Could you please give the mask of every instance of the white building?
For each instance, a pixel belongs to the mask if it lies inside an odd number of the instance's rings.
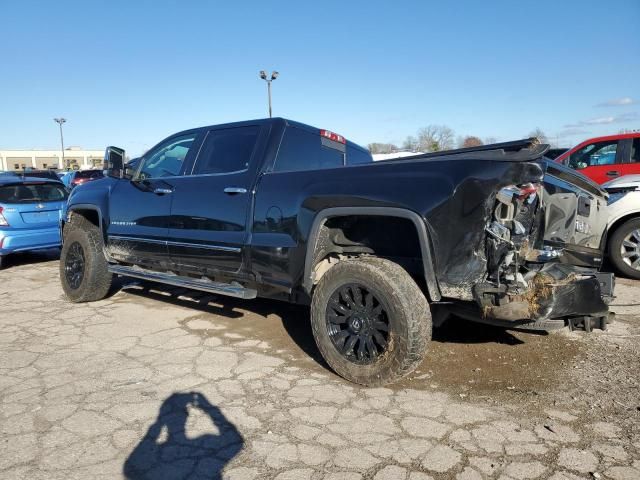
[[[69,147],[64,150],[64,157],[65,165],[62,164],[62,152],[60,149],[56,150],[4,150],[0,149],[0,171],[13,171],[22,170],[26,168],[43,169],[61,169],[66,170],[66,165],[70,168],[76,170],[82,170],[102,167],[104,156],[104,150],[86,150],[79,147]]]

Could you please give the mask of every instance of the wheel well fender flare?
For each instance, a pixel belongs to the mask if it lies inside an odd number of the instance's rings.
[[[628,212],[619,216],[613,220],[610,220],[608,224],[606,229],[605,234],[602,239],[601,248],[605,253],[607,253],[609,241],[613,233],[623,224],[629,220],[636,218],[640,218],[640,210],[635,212]]]
[[[98,227],[101,231],[104,238],[105,234],[105,230],[103,222],[103,217],[101,209],[95,205],[91,204],[74,204],[68,208],[67,212],[65,216],[61,222],[61,233],[68,218],[71,213],[86,210],[95,211],[98,217]]]
[[[308,237],[304,268],[303,287],[306,292],[310,294],[313,284],[314,255],[320,230],[329,218],[359,215],[397,217],[409,220],[414,224],[419,240],[425,278],[430,301],[440,301],[441,295],[434,267],[432,249],[429,239],[426,223],[418,213],[404,208],[392,207],[334,207],[319,211],[315,217]]]

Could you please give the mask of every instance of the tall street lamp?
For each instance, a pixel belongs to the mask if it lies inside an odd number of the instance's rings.
[[[271,89],[271,83],[278,77],[279,73],[280,72],[274,71],[273,70],[270,77],[271,78],[267,77],[266,71],[262,70],[261,72],[260,70],[260,78],[266,81],[267,82],[268,90],[269,115],[269,118],[273,117],[272,116],[272,110]]]
[[[62,164],[61,166],[68,169],[68,165],[65,164],[64,147],[62,124],[66,123],[66,119],[62,117],[58,118],[54,118],[54,121],[59,124],[60,134],[61,144],[62,160]]]

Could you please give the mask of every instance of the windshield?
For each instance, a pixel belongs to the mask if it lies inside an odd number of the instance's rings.
[[[67,194],[65,188],[61,185],[50,183],[43,183],[41,184],[19,184],[0,186],[0,203],[9,204],[38,203],[65,201]]]

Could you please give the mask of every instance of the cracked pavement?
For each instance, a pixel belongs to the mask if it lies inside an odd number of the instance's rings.
[[[607,332],[585,333],[565,331],[546,336],[519,333],[502,342],[505,333],[492,328],[476,341],[450,340],[468,324],[460,323],[432,343],[432,354],[411,378],[388,388],[366,389],[336,378],[319,360],[306,326],[306,310],[271,301],[241,302],[191,291],[131,282],[105,301],[76,305],[63,301],[55,257],[20,258],[0,273],[0,477],[4,479],[255,479],[406,479],[547,479],[605,478],[617,480],[640,479],[639,306],[635,306],[638,283],[623,281],[618,286],[620,308],[619,320]]]

